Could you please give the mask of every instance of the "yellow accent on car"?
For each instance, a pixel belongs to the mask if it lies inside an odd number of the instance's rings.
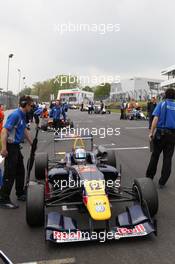
[[[81,147],[85,149],[85,145],[83,139],[81,137],[77,137],[76,139],[75,137],[73,148],[76,149],[77,147]]]
[[[103,180],[95,181],[97,180],[93,180],[91,181],[86,181],[85,186],[87,198],[87,202],[86,206],[89,213],[92,219],[97,220],[107,220],[111,218],[111,213],[110,204],[107,196],[105,192],[105,183]]]

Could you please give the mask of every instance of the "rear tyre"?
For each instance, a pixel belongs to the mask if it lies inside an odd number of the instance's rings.
[[[139,201],[141,205],[143,205],[143,201],[145,200],[147,204],[151,217],[153,217],[158,211],[158,195],[157,190],[152,180],[153,179],[148,178],[144,177],[146,178],[139,178],[134,180],[133,189],[136,193]]]
[[[47,169],[48,171],[48,154],[44,152],[40,152],[42,153],[36,153],[35,158],[35,178],[38,180],[44,180],[45,178],[45,174]]]
[[[26,220],[28,225],[33,227],[36,226],[42,226],[44,223],[45,216],[44,197],[44,189],[45,189],[43,184],[36,184],[34,181],[33,183],[31,182],[28,187],[27,192],[26,211]]]

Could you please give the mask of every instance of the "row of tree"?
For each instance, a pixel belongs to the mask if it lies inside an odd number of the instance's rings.
[[[108,98],[109,97],[110,91],[110,84],[108,83],[103,83],[97,86],[93,87],[85,86],[86,87],[82,88],[80,83],[77,77],[68,75],[59,75],[54,78],[42,82],[38,82],[32,85],[32,87],[27,87],[20,92],[20,96],[25,94],[30,95],[37,95],[41,101],[49,101],[50,99],[50,95],[53,94],[55,98],[57,98],[58,92],[59,90],[66,89],[81,88],[86,91],[93,92],[94,92],[94,96],[95,100],[99,100]]]

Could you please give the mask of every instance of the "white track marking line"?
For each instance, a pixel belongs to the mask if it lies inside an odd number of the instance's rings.
[[[76,263],[75,258],[73,257],[71,258],[57,259],[53,260],[49,260],[37,261],[31,262],[19,263],[22,264],[71,264]]]
[[[127,147],[113,148],[108,148],[108,150],[138,150],[145,149],[149,149],[149,147],[147,146],[143,147]]]
[[[75,124],[88,123],[93,123],[93,120],[84,120],[80,121],[75,121]]]
[[[103,146],[115,146],[117,144],[113,143],[108,143],[110,144],[101,144],[97,145],[95,144],[92,146],[97,147],[100,145]]]
[[[125,129],[129,130],[130,129],[148,129],[148,127],[125,127]]]
[[[111,143],[107,144],[102,144],[102,146],[113,146],[117,144],[114,143]]]

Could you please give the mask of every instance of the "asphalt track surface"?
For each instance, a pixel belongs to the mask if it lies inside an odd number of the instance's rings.
[[[175,171],[174,158],[173,160],[173,167],[171,176],[168,182],[167,187],[162,190],[158,189],[159,197],[159,211],[157,215],[158,227],[158,236],[150,236],[145,238],[135,239],[124,239],[105,243],[95,242],[86,242],[62,244],[49,244],[44,241],[44,228],[29,228],[26,223],[25,218],[25,202],[19,202],[20,208],[16,210],[8,210],[0,209],[0,250],[3,250],[14,263],[19,263],[43,260],[58,260],[54,263],[59,263],[58,259],[73,259],[72,263],[85,264],[92,264],[99,263],[104,264],[108,263],[112,264],[121,263],[134,264],[146,263],[163,264],[174,263],[175,255],[174,245],[175,245],[175,188],[175,180],[174,175]],[[95,135],[94,144],[108,144],[106,148],[116,148],[117,159],[117,163],[122,165],[122,180],[123,184],[131,185],[134,178],[144,177],[149,160],[150,154],[149,150],[147,121],[139,121],[119,120],[119,114],[103,115],[88,115],[86,112],[82,113],[77,110],[73,110],[69,112],[69,116],[74,120],[75,126],[93,128],[120,128],[120,136],[115,135],[102,138]],[[38,151],[46,151],[53,156],[53,137],[52,133],[45,133],[39,132],[39,138]],[[160,176],[162,161],[162,156],[161,156],[156,176],[154,180],[156,187]],[[27,143],[23,143],[23,153],[25,157],[25,164],[29,154],[30,149]],[[13,190],[12,200],[16,202],[16,197]]]

